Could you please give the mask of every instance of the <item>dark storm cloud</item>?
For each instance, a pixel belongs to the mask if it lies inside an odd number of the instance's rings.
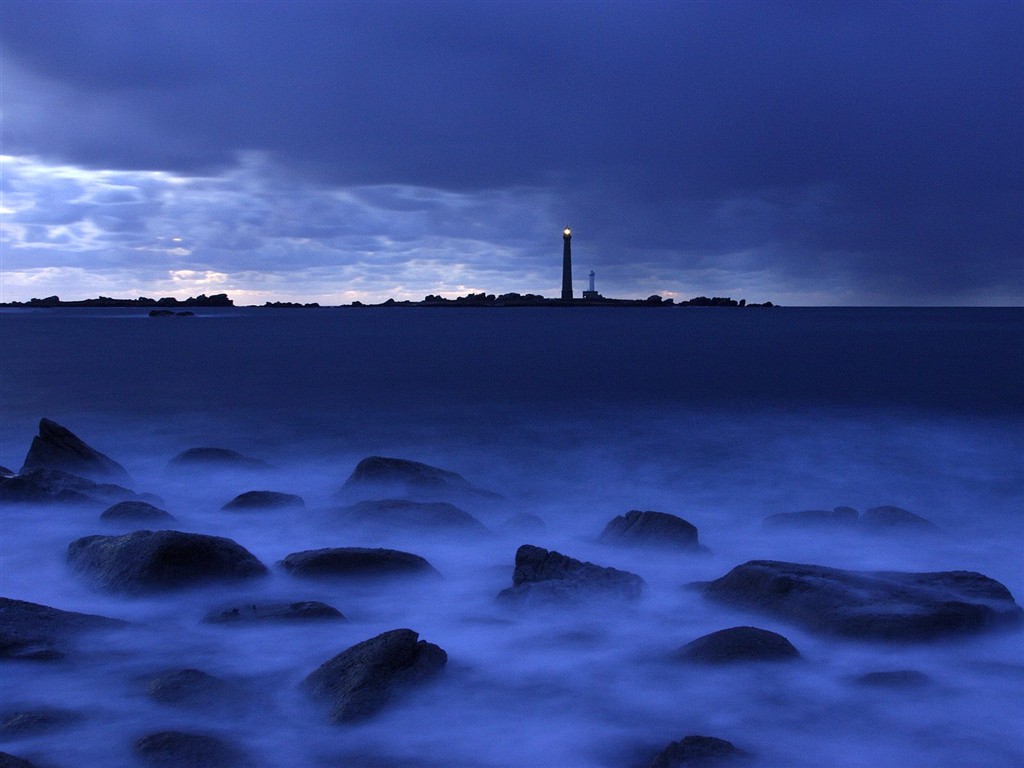
[[[874,296],[889,289],[919,297],[1019,293],[1022,229],[1024,6],[1014,3],[22,3],[3,3],[5,151],[90,167],[216,174],[234,166],[240,152],[267,152],[291,184],[416,186],[467,193],[524,186],[552,190],[565,219],[585,235],[594,265],[607,271],[648,262],[655,283],[711,260],[736,263],[747,252],[778,288],[810,274],[825,288],[842,285]]]

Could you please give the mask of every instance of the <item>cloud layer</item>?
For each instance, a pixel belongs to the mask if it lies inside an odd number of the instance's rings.
[[[571,223],[580,277],[593,268],[606,295],[726,293],[787,303],[1019,303],[1023,296],[1024,8],[1018,4],[718,3],[27,3],[9,0],[2,7],[4,179],[3,299],[28,298],[44,286],[109,286],[107,293],[183,293],[213,281],[237,297],[339,301],[487,290],[557,293],[561,227]]]

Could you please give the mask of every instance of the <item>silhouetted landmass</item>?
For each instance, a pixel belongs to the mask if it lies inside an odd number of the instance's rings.
[[[209,296],[201,295],[181,300],[171,297],[156,299],[141,297],[134,299],[121,299],[102,296],[91,299],[68,301],[62,300],[56,295],[40,299],[35,297],[26,302],[3,302],[0,306],[13,307],[47,308],[60,307],[220,307],[233,307],[234,303],[225,293]]]

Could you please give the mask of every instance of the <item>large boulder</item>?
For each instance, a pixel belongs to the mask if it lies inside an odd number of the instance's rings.
[[[396,550],[376,548],[344,547],[301,551],[287,555],[279,564],[292,575],[313,578],[324,577],[371,578],[428,575],[440,575],[426,559],[414,554]]]
[[[498,494],[475,487],[457,473],[411,460],[373,456],[361,460],[357,465],[339,493],[340,498],[353,499],[382,498],[404,498],[427,501],[466,498],[500,498]]]
[[[236,766],[247,766],[252,764],[238,748],[217,736],[205,734],[168,730],[150,734],[138,740],[134,745],[134,751],[144,764],[156,768],[232,768]]]
[[[677,651],[676,658],[690,662],[714,664],[741,662],[768,661],[786,661],[800,658],[800,654],[788,639],[777,633],[754,627],[742,626],[720,630],[695,639]]]
[[[691,735],[676,742],[672,742],[651,761],[650,768],[712,768],[716,766],[724,766],[733,765],[749,757],[748,753],[736,748],[731,742],[715,737]]]
[[[198,447],[186,450],[172,458],[168,464],[168,469],[184,469],[195,468],[256,471],[271,469],[271,465],[261,460],[246,456],[230,449],[215,447]]]
[[[459,530],[475,533],[487,533],[486,527],[467,512],[447,502],[423,502],[401,499],[362,501],[350,506],[339,509],[338,514],[342,521],[374,529],[411,529],[423,531],[446,531]]]
[[[516,552],[512,587],[502,590],[498,595],[499,601],[507,603],[558,601],[578,601],[605,598],[635,600],[639,598],[645,585],[643,579],[635,574],[574,559],[557,552],[530,545],[522,545]]]
[[[362,719],[374,714],[404,688],[431,678],[443,668],[447,661],[447,654],[439,646],[420,640],[416,632],[409,629],[396,629],[382,634],[351,647],[324,663],[303,681],[302,687],[316,698],[327,702],[330,706],[330,717],[333,722],[341,723]]]
[[[109,507],[101,513],[100,519],[111,522],[139,523],[156,522],[172,522],[176,519],[168,512],[152,504],[142,501],[122,501]]]
[[[287,603],[253,603],[217,609],[207,614],[203,620],[208,623],[236,625],[249,624],[256,622],[298,622],[332,620],[345,620],[344,615],[333,607],[318,601],[302,601]]]
[[[0,597],[0,659],[53,660],[63,658],[70,649],[74,638],[85,632],[124,627],[126,623],[116,619],[95,615],[66,611],[30,602]]]
[[[156,531],[142,530],[119,536],[92,535],[73,541],[68,548],[67,559],[71,566],[100,586],[115,591],[133,593],[181,588],[214,581],[229,581],[261,576],[268,572],[266,567],[245,548],[227,538],[175,531]]]
[[[599,536],[599,541],[615,544],[672,548],[696,552],[708,550],[699,543],[697,527],[677,516],[661,512],[632,510],[626,514],[618,516],[609,522]]]
[[[306,502],[298,495],[279,492],[254,490],[242,493],[223,505],[221,509],[226,510],[261,510],[297,507],[304,507]]]
[[[46,503],[101,504],[106,505],[125,500],[141,500],[145,498],[124,487],[115,484],[101,483],[57,469],[45,468],[37,468],[24,471],[16,475],[0,477],[0,501],[7,503]]]
[[[131,483],[130,477],[124,468],[115,461],[89,446],[68,429],[46,418],[41,418],[39,425],[39,435],[34,437],[21,469],[21,473],[34,469],[56,469],[98,481],[124,483]]]
[[[699,585],[705,597],[792,621],[812,631],[861,638],[888,640],[922,640],[948,635],[976,631],[1003,624],[1020,622],[1024,614],[1004,585],[979,573],[961,571],[928,573],[848,571],[820,566],[771,561],[751,561],[737,567],[719,579]]]

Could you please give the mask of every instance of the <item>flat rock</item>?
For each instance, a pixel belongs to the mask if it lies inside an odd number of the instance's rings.
[[[230,700],[234,691],[231,685],[219,678],[197,669],[186,668],[166,672],[150,680],[147,685],[147,693],[151,699],[160,703],[172,706],[187,708],[196,707],[210,707]]]
[[[168,468],[177,469],[195,467],[252,470],[265,470],[273,468],[264,461],[250,457],[229,449],[216,447],[198,447],[183,451],[169,461]]]
[[[320,666],[303,681],[302,687],[316,698],[327,702],[330,706],[330,717],[333,722],[342,723],[363,719],[377,712],[404,689],[435,676],[447,662],[447,654],[439,646],[420,640],[416,632],[409,629],[396,629],[357,644],[340,653]]]
[[[227,538],[175,531],[155,531],[142,530],[119,536],[92,535],[78,539],[68,546],[67,560],[72,567],[102,587],[114,591],[133,593],[181,588],[214,581],[230,581],[261,576],[267,573],[266,567],[253,555],[237,543]]]
[[[741,662],[770,661],[787,661],[800,658],[800,654],[788,639],[779,634],[759,628],[747,626],[741,626],[721,630],[700,637],[683,646],[676,654],[676,658],[684,661],[713,664]]]
[[[253,490],[240,494],[222,506],[222,510],[254,510],[277,509],[295,507],[304,507],[305,503],[301,496],[292,494],[270,491]]]
[[[138,740],[134,745],[134,752],[145,764],[157,768],[228,768],[250,764],[236,747],[216,736],[204,734],[169,730],[150,734]]]
[[[751,561],[737,567],[719,579],[699,585],[705,597],[789,620],[815,632],[867,639],[892,640],[921,640],[976,631],[1022,621],[1024,614],[1004,585],[979,573],[963,571],[925,573],[848,571],[820,566],[771,561]]]
[[[708,550],[699,543],[697,527],[677,516],[661,512],[632,510],[625,515],[618,516],[609,522],[599,536],[599,541],[615,544],[674,548],[696,552]]]
[[[426,559],[414,554],[396,550],[376,548],[344,547],[302,551],[289,554],[279,564],[293,575],[305,577],[352,577],[357,578],[424,575],[440,575]]]
[[[576,601],[600,598],[635,600],[640,598],[644,585],[643,579],[635,574],[574,559],[557,552],[530,545],[522,545],[516,552],[512,587],[501,591],[498,595],[499,601],[509,603],[541,601]]]
[[[7,659],[40,660],[55,660],[65,656],[70,647],[72,639],[84,632],[125,627],[127,622],[105,617],[62,610],[30,602],[0,597],[0,658]]]
[[[89,446],[68,429],[47,418],[42,418],[39,423],[39,435],[34,437],[21,469],[21,473],[34,469],[57,469],[94,480],[121,483],[130,483],[131,479],[126,471],[120,464]]]
[[[762,521],[765,528],[781,528],[856,527],[859,521],[859,515],[856,509],[848,507],[837,507],[830,510],[809,510],[794,512],[787,512],[770,515]]]
[[[731,765],[746,758],[748,754],[736,748],[730,741],[708,736],[690,735],[676,742],[672,742],[650,763],[650,768],[708,768]]]
[[[469,513],[447,502],[424,502],[402,499],[363,501],[338,510],[339,517],[344,521],[363,526],[374,528],[388,528],[449,531],[454,529],[477,533],[488,533],[487,528]]]
[[[258,603],[227,607],[212,611],[204,617],[203,622],[222,624],[247,624],[255,622],[296,622],[334,620],[345,620],[344,615],[334,607],[318,601],[302,601],[287,603]]]
[[[454,472],[411,460],[373,456],[361,460],[357,465],[339,493],[340,498],[404,498],[426,501],[432,501],[470,497],[485,498],[501,498],[498,494],[475,487],[460,475]]]
[[[113,522],[145,522],[174,521],[175,519],[170,513],[152,504],[142,501],[123,501],[109,507],[101,513],[100,519]]]
[[[146,497],[139,495],[127,488],[115,484],[101,483],[57,469],[45,468],[36,468],[27,470],[17,475],[0,477],[0,500],[6,503],[59,503],[102,504],[106,505],[125,500],[141,500]]]

